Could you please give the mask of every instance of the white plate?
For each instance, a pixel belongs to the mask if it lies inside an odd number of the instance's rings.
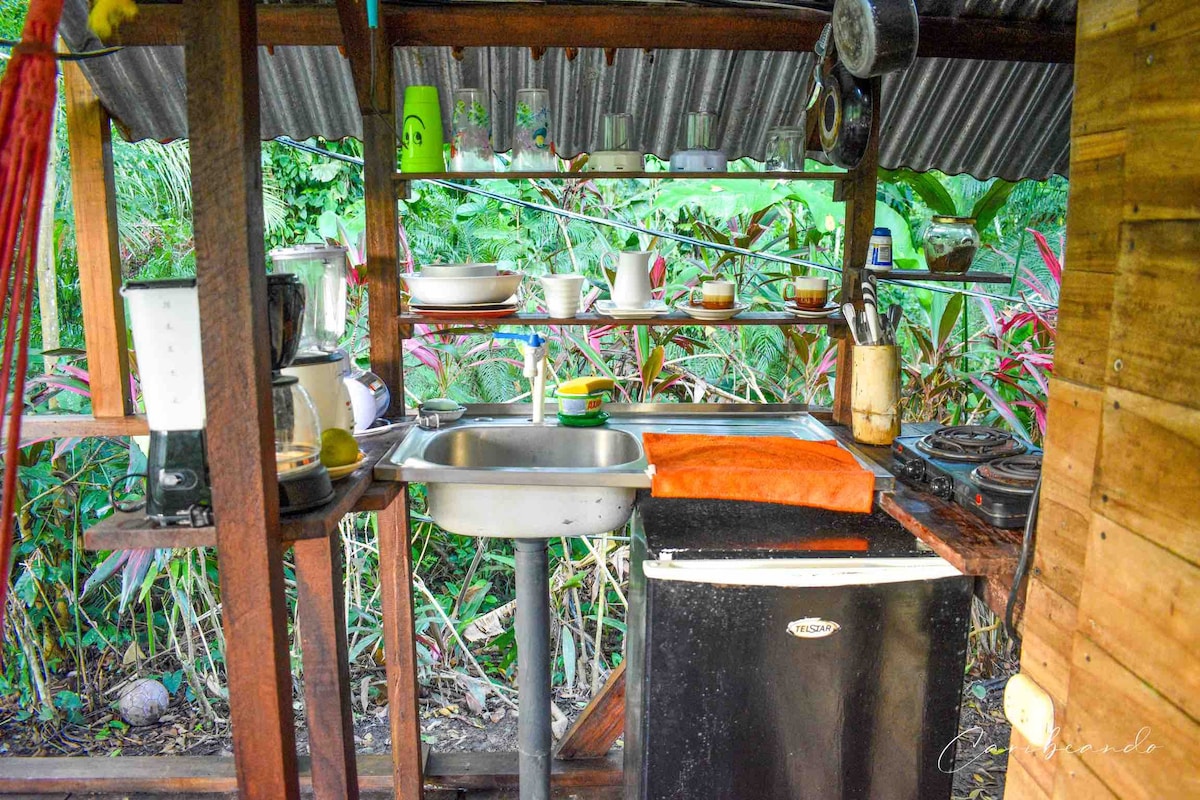
[[[785,305],[784,310],[793,315],[798,317],[812,319],[822,319],[829,316],[838,310],[837,304],[828,304],[825,308],[817,310],[809,310],[799,309],[791,305]]]
[[[733,307],[726,309],[707,309],[702,306],[695,306],[685,301],[676,305],[677,309],[694,318],[706,321],[717,321],[726,320],[736,316],[750,307],[748,303],[736,303]]]
[[[495,303],[472,303],[450,304],[436,304],[415,302],[410,300],[410,308],[417,310],[459,310],[482,309],[516,308],[518,304],[515,296],[503,302]]]
[[[670,309],[662,300],[652,300],[647,306],[632,308],[619,308],[610,300],[601,300],[596,303],[595,308],[596,312],[602,315],[618,319],[627,319],[650,318],[666,315],[670,313]]]

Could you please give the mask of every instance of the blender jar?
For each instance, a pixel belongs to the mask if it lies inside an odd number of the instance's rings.
[[[301,354],[332,352],[337,349],[339,340],[344,332],[346,315],[346,297],[347,251],[344,247],[319,244],[303,244],[271,251],[270,258],[277,272],[296,275],[305,289],[304,317],[299,348]]]

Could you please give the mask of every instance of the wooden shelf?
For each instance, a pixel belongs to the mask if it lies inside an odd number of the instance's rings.
[[[842,181],[848,179],[849,174],[845,172],[696,172],[646,171],[632,172],[591,171],[577,172],[537,171],[514,171],[504,172],[481,171],[475,172],[409,173],[398,172],[395,176],[396,183],[427,180],[507,180],[540,179],[575,180],[604,179],[734,180],[779,180]]]
[[[786,312],[746,312],[734,318],[718,322],[711,322],[694,319],[681,312],[673,312],[669,315],[638,319],[617,319],[593,313],[582,313],[572,318],[551,318],[548,314],[533,312],[519,312],[511,316],[494,318],[482,317],[447,318],[413,313],[404,313],[399,316],[401,325],[420,324],[447,326],[470,326],[493,327],[505,325],[538,325],[600,327],[663,326],[667,327],[698,326],[788,325],[842,327],[845,322],[839,312],[825,319],[815,320],[804,319]]]
[[[281,517],[280,533],[284,543],[326,537],[345,514],[355,511],[376,511],[384,509],[400,494],[403,484],[392,482],[374,482],[373,469],[376,463],[405,432],[393,435],[383,435],[363,441],[360,445],[366,455],[362,463],[350,476],[333,483],[335,496],[328,504],[309,512]],[[178,526],[164,527],[149,522],[142,511],[128,513],[118,512],[92,526],[84,533],[84,545],[87,550],[106,550],[148,548],[188,548],[215,547],[217,543],[217,527],[194,528]]]
[[[954,274],[934,273],[927,270],[894,270],[886,272],[868,270],[863,274],[873,274],[880,280],[904,280],[936,282],[1002,284],[1011,284],[1012,276],[999,273],[976,271],[971,271],[961,274]]]

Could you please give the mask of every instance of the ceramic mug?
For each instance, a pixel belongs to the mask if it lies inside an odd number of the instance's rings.
[[[793,302],[797,308],[816,310],[823,309],[827,305],[829,290],[827,277],[798,277],[783,287],[783,297],[785,301]]]
[[[704,283],[699,287],[693,289],[689,295],[689,299],[692,305],[701,305],[706,309],[717,309],[724,310],[733,308],[736,303],[736,285],[733,281],[723,280],[712,280]],[[697,298],[698,291],[700,295],[699,302]]]
[[[547,310],[550,317],[555,318],[568,318],[573,317],[578,313],[580,305],[580,296],[585,280],[584,275],[572,274],[551,274],[540,277],[546,301]]]

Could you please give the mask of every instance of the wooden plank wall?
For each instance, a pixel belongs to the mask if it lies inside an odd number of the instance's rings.
[[[1151,798],[1200,797],[1200,677],[1194,656],[1200,651],[1200,493],[1196,485],[1200,467],[1200,284],[1200,168],[1195,147],[1200,140],[1200,5],[1190,0],[1079,0],[1067,247],[1055,372],[1051,390],[1042,506],[1020,668],[1050,693],[1056,705],[1057,753],[1027,752],[1015,734],[1007,798]],[[1134,752],[1119,751],[1140,740]]]

